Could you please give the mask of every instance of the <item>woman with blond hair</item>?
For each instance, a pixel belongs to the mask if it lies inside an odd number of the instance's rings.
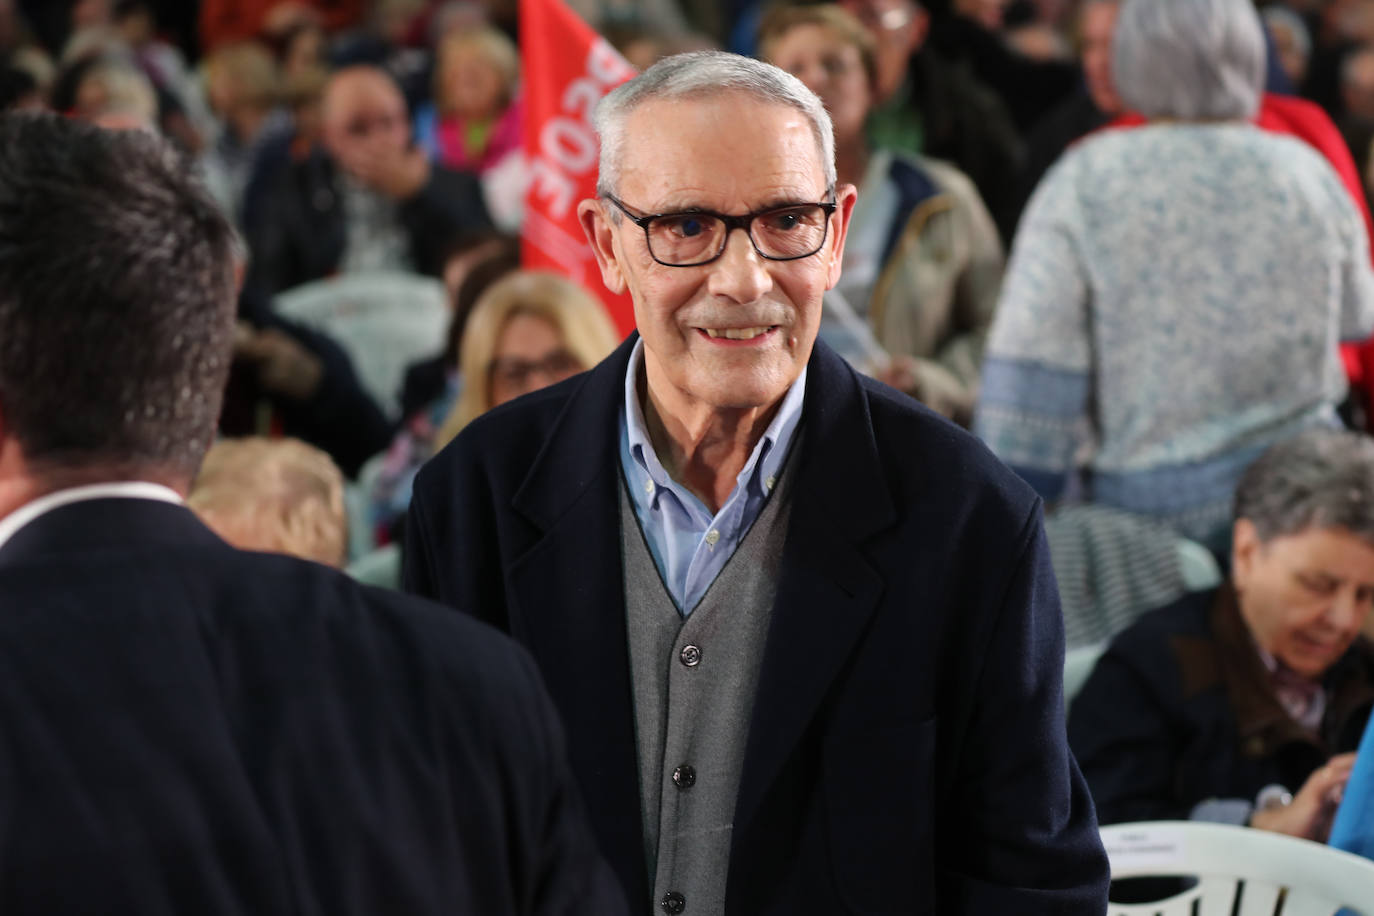
[[[611,352],[619,341],[613,325],[599,301],[578,284],[555,274],[537,271],[516,271],[493,283],[477,301],[464,326],[459,351],[460,388],[456,403],[430,436],[417,426],[402,430],[387,453],[371,493],[373,529],[379,542],[389,541],[390,527],[407,511],[414,475],[428,458],[451,441],[463,427],[487,410],[591,368]]]
[[[466,323],[459,355],[463,387],[453,410],[437,432],[435,451],[452,440],[465,425],[489,409],[590,368],[610,353],[619,341],[614,327],[601,304],[580,286],[560,276],[538,271],[519,271],[497,282],[480,299]]]
[[[339,568],[344,564],[348,547],[343,475],[328,454],[298,439],[251,437],[219,440],[208,452],[186,503],[219,536],[239,549],[282,553]]]

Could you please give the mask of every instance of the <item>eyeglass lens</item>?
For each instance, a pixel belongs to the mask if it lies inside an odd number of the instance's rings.
[[[529,385],[535,375],[543,375],[550,381],[564,378],[581,371],[581,365],[577,358],[567,351],[560,349],[537,361],[531,361],[513,357],[497,357],[491,364],[492,379],[514,388],[523,388]]]
[[[646,229],[651,255],[662,263],[685,266],[713,260],[724,247],[728,226],[721,218],[708,214],[687,213],[656,217],[648,222]],[[809,204],[756,214],[749,224],[748,233],[756,249],[766,257],[777,259],[794,259],[814,254],[824,243],[828,222],[825,207]]]

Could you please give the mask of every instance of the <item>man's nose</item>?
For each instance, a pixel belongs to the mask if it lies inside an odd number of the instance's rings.
[[[708,289],[714,295],[721,296],[740,303],[747,303],[757,301],[772,288],[773,283],[766,260],[757,253],[746,231],[731,229],[728,234],[725,249],[719,259],[713,264]]]

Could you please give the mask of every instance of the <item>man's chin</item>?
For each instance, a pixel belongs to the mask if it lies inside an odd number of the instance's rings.
[[[747,377],[720,375],[697,388],[699,400],[709,404],[715,409],[725,411],[767,409],[772,407],[785,395],[798,373],[769,372],[766,376]]]

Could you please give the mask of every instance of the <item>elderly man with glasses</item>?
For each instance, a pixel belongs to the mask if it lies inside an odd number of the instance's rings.
[[[596,369],[483,416],[419,473],[406,544],[407,586],[507,629],[534,653],[567,726],[572,759],[603,852],[643,912],[719,914],[950,913],[1102,913],[1108,873],[1087,791],[1065,744],[1061,694],[1062,624],[1036,497],[972,438],[897,392],[859,376],[816,338],[823,293],[837,282],[855,188],[836,184],[831,123],[818,99],[795,78],[767,64],[715,51],[669,58],[607,96],[595,116],[602,144],[599,197],[579,207],[606,286],[633,295],[638,332]]]

